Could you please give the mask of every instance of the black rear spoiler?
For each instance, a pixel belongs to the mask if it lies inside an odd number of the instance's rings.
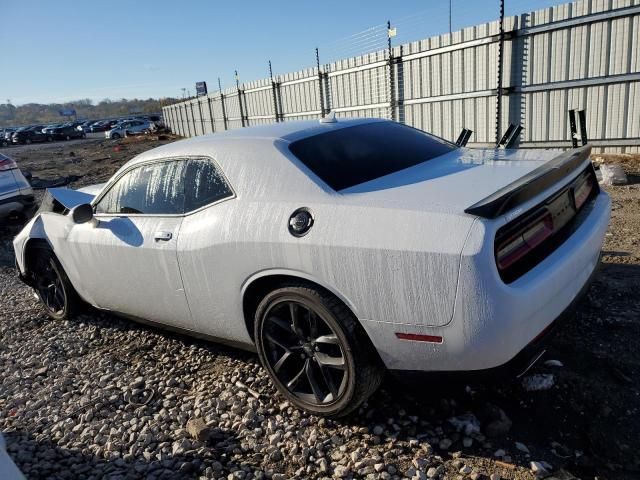
[[[569,150],[561,154],[517,180],[506,186],[466,209],[466,213],[490,219],[495,218],[529,200],[537,195],[574,171],[589,157],[591,150],[591,144],[579,148]]]

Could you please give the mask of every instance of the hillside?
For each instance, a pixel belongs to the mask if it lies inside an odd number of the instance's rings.
[[[108,118],[140,113],[156,113],[161,111],[162,105],[173,103],[178,100],[172,98],[150,99],[126,99],[114,100],[106,99],[95,104],[90,99],[84,99],[61,104],[57,103],[45,104],[32,103],[16,106],[9,103],[0,104],[0,127],[26,125],[40,123],[52,123],[64,121],[67,117],[60,116],[59,111],[67,109],[75,109],[78,119],[86,118],[91,119]]]

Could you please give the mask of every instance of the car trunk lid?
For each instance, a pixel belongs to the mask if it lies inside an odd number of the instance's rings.
[[[588,157],[590,150],[588,146],[566,152],[539,150],[459,149],[410,168],[350,188],[339,192],[353,198],[390,207],[413,209],[428,209],[493,218],[513,210],[543,191],[559,183],[573,172],[578,173],[580,167]]]

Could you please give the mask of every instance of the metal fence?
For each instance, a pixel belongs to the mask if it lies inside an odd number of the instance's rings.
[[[331,111],[342,117],[383,117],[399,121],[454,141],[464,126],[474,131],[468,146],[492,146],[511,122],[524,126],[518,145],[525,148],[567,147],[571,145],[568,110],[586,110],[586,127],[590,141],[598,151],[617,152],[640,152],[640,0],[581,0],[525,14],[467,28],[459,31],[404,44],[391,47],[321,65],[318,59],[317,67],[246,83],[163,108],[165,121],[176,134],[194,136],[236,128],[289,120],[314,119]],[[388,26],[383,26],[385,42],[387,35]]]

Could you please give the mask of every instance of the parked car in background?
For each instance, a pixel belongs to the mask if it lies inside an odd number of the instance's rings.
[[[87,121],[80,123],[76,128],[76,129],[84,132],[84,133],[88,133],[91,132],[90,127],[95,123],[97,123],[94,121]]]
[[[94,133],[97,132],[105,131],[107,128],[106,122],[104,121],[98,121],[93,123],[89,126],[89,130]]]
[[[11,144],[11,141],[13,133],[18,129],[10,127],[4,129],[2,134],[0,137],[0,143],[1,143],[5,146]]]
[[[37,205],[31,185],[25,176],[19,169],[15,161],[4,154],[0,154],[0,224],[7,220],[16,220],[29,218],[33,213]]]
[[[1,129],[0,130],[0,146],[5,147],[3,146],[8,146],[11,142],[11,136],[12,134],[15,130],[11,128],[3,128]]]
[[[104,120],[92,125],[91,130],[91,132],[99,132],[106,131],[111,129],[113,125],[117,124],[120,121],[116,120]]]
[[[35,126],[25,127],[18,130],[12,134],[12,143],[17,144],[28,144],[49,141],[53,141],[53,137],[49,134],[44,134],[41,130],[45,127],[42,125],[37,125]]]
[[[463,148],[403,124],[379,119],[336,120],[330,116],[321,121],[287,122],[235,130],[176,142],[143,153],[124,165],[98,193],[51,188],[46,194],[56,199],[17,234],[14,245],[20,278],[33,287],[52,319],[70,318],[83,300],[94,306],[257,351],[262,364],[281,393],[292,404],[319,415],[334,417],[352,412],[377,389],[386,370],[401,372],[481,371],[501,367],[530,367],[544,352],[540,342],[557,320],[566,315],[594,278],[610,215],[611,200],[598,186],[588,146],[562,152]]]
[[[125,121],[115,125],[109,130],[105,132],[105,137],[108,139],[117,139],[123,137],[128,133],[140,133],[153,128],[152,124],[148,121],[138,120],[132,120],[130,121]]]
[[[50,134],[53,129],[63,126],[65,124],[50,124],[52,125],[48,125],[42,128],[42,133],[46,134]]]
[[[87,134],[80,130],[78,130],[72,125],[66,125],[68,126],[63,126],[52,129],[49,134],[56,140],[70,140],[76,138],[85,138]]]

